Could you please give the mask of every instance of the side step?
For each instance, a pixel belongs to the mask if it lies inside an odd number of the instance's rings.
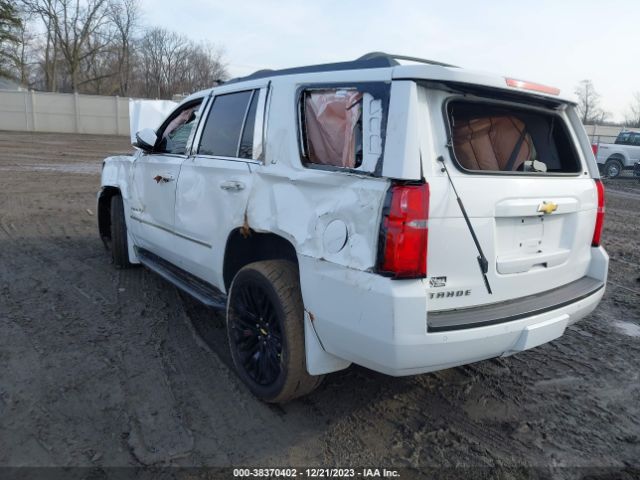
[[[226,295],[214,286],[192,275],[178,267],[147,250],[137,248],[136,252],[141,263],[150,270],[159,275],[200,302],[212,308],[222,309],[226,308]]]

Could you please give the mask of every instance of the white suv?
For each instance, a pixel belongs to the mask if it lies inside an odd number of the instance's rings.
[[[106,159],[98,199],[99,230],[118,268],[141,263],[207,305],[226,309],[230,350],[239,375],[255,395],[268,402],[283,402],[312,391],[326,374],[357,364],[394,376],[428,372],[522,351],[560,337],[568,326],[591,312],[603,296],[609,258],[599,243],[604,213],[604,194],[591,146],[572,103],[544,85],[475,73],[439,63],[416,59],[412,65],[399,65],[408,58],[375,53],[350,62],[260,72],[187,97],[157,129],[139,131],[136,154]]]

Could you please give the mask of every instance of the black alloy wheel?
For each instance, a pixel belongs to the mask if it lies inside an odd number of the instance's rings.
[[[231,285],[227,302],[227,330],[231,356],[238,375],[255,396],[266,402],[283,403],[312,391],[322,382],[323,375],[310,375],[307,370],[305,353],[304,308],[300,287],[298,267],[295,263],[285,260],[267,260],[249,264],[238,271]]]
[[[256,283],[245,282],[234,291],[233,302],[230,306],[231,310],[229,320],[230,335],[233,342],[232,347],[236,352],[242,366],[252,380],[260,385],[269,385],[275,382],[280,374],[282,369],[281,363],[283,346],[281,329],[277,319],[275,308],[265,291]]]

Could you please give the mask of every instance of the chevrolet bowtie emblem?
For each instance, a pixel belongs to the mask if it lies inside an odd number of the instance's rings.
[[[546,214],[550,214],[557,210],[558,207],[556,203],[544,201],[538,206],[537,212]]]

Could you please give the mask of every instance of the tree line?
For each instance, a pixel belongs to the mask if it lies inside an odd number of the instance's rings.
[[[142,23],[138,0],[0,0],[0,77],[13,79],[25,88],[55,92],[76,92],[80,93],[155,98],[170,98],[175,94],[185,94],[212,86],[228,77],[222,49],[208,43],[198,43],[185,36],[164,28],[147,26]],[[584,124],[607,124],[610,114],[600,107],[600,97],[591,80],[582,80],[575,89],[580,114]],[[636,92],[631,99],[624,123],[630,127],[640,127],[640,92]]]
[[[46,91],[156,98],[170,98],[175,94],[183,94],[210,87],[228,76],[224,60],[223,50],[210,43],[194,41],[185,36],[164,28],[147,26],[142,23],[138,0],[0,0],[0,77],[10,78],[27,88]]]
[[[575,93],[578,99],[577,106],[583,124],[618,125],[614,122],[609,121],[610,114],[601,107],[600,102],[601,96],[595,89],[592,80],[583,80],[576,86]],[[625,115],[624,126],[640,128],[640,92],[635,92],[629,104],[628,110]]]

